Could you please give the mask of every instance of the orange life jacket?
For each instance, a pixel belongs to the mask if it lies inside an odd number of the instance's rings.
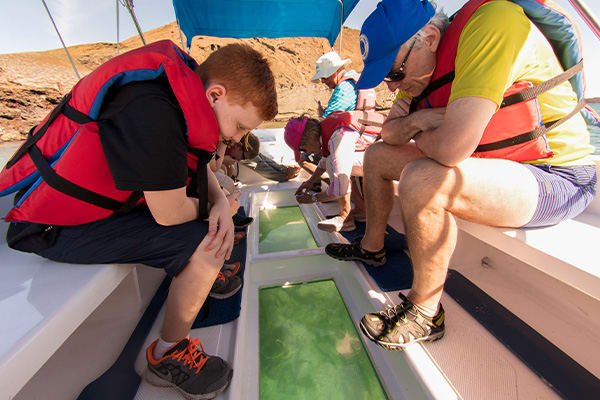
[[[164,40],[130,51],[108,61],[80,80],[54,110],[36,127],[32,128],[27,140],[15,154],[0,173],[0,196],[28,188],[6,217],[6,221],[23,221],[53,225],[80,225],[105,218],[116,212],[126,212],[141,201],[142,193],[117,190],[100,142],[98,125],[95,121],[100,112],[103,101],[109,91],[135,81],[150,81],[166,74],[167,78],[184,116],[187,128],[188,152],[187,159],[189,171],[197,171],[196,184],[191,192],[199,197],[201,207],[207,203],[207,187],[206,166],[217,146],[219,135],[217,120],[207,99],[201,79],[195,74],[196,62],[170,41]]]
[[[324,158],[330,155],[329,145],[329,141],[333,133],[338,127],[343,126],[348,127],[360,133],[360,137],[355,146],[355,151],[365,151],[367,147],[376,141],[381,131],[381,127],[385,119],[385,116],[373,110],[359,111],[336,111],[328,115],[329,116],[320,122],[321,128],[321,154]]]
[[[520,81],[515,83],[506,90],[501,107],[492,117],[483,133],[479,144],[472,156],[486,158],[499,158],[517,161],[529,161],[553,157],[545,132],[553,127],[556,120],[543,124],[539,109],[539,101],[537,97],[522,99],[523,91],[534,86],[531,82]],[[455,61],[459,38],[464,27],[471,16],[479,7],[490,0],[470,0],[454,16],[438,47],[436,58],[436,68],[431,78],[431,82],[421,95],[413,99],[411,106],[411,112],[419,108],[447,106],[454,77]],[[578,53],[577,33],[573,23],[549,0],[511,0],[523,8],[526,14],[550,40],[554,49],[563,48],[565,55],[559,58],[565,71],[579,62]],[[570,81],[581,99],[584,93],[573,82],[578,82],[584,78],[579,71]],[[590,110],[583,109],[584,116],[589,116]]]

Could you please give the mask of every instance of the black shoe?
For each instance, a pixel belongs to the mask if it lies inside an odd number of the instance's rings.
[[[240,214],[236,214],[231,218],[233,218],[234,226],[238,229],[245,228],[250,225],[253,221],[253,217],[244,216],[238,215]]]
[[[153,358],[153,351],[158,340],[154,342],[148,347],[146,355],[148,371],[144,374],[145,379],[150,383],[157,386],[172,387],[176,389],[189,399],[212,399],[225,390],[232,378],[233,371],[230,365],[219,357],[207,355],[198,339],[191,340],[184,338],[165,353],[158,361]]]
[[[335,243],[331,243],[326,246],[325,249],[326,254],[336,259],[346,261],[359,261],[374,266],[383,266],[386,262],[386,253],[384,248],[376,252],[373,252],[365,250],[360,246],[360,238],[349,244]]]
[[[403,294],[399,293],[402,303],[388,309],[374,313],[366,314],[362,319],[360,323],[361,330],[368,338],[384,348],[391,350],[401,350],[411,344],[423,341],[434,341],[442,338],[445,332],[445,326],[444,321],[445,315],[444,310],[441,304],[437,315],[433,318],[426,316],[419,311]]]
[[[218,299],[224,299],[228,298],[232,296],[238,292],[242,286],[242,281],[240,277],[236,275],[230,276],[221,272],[219,272],[209,294],[210,297]]]

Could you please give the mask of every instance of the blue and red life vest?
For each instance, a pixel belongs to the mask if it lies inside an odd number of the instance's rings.
[[[381,131],[381,127],[385,119],[385,116],[373,110],[366,110],[360,111],[357,110],[353,111],[336,111],[328,115],[329,116],[320,122],[321,128],[321,156],[326,157],[330,156],[329,141],[334,131],[341,126],[349,127],[361,134],[355,146],[355,151],[365,151],[368,146],[376,141]]]
[[[217,146],[219,135],[217,120],[208,101],[201,79],[194,71],[198,64],[170,41],[164,40],[130,51],[108,61],[80,80],[54,110],[37,126],[30,131],[27,140],[15,154],[0,173],[0,196],[28,188],[5,218],[8,221],[23,221],[53,225],[80,225],[105,218],[116,212],[126,212],[143,200],[141,192],[122,191],[116,188],[101,145],[99,128],[96,122],[106,95],[111,90],[135,81],[150,81],[165,75],[183,113],[187,129],[188,150],[187,159],[189,175],[193,176],[195,186],[188,186],[188,194],[198,195],[201,207],[207,203],[207,187],[206,166]]]
[[[537,95],[533,83],[525,81],[514,82],[504,94],[504,98],[499,110],[493,115],[485,130],[473,157],[500,158],[516,161],[529,161],[548,158],[553,155],[547,140],[546,132],[565,120],[572,114],[558,121],[552,121],[542,124]],[[565,71],[572,75],[569,80],[580,102],[573,113],[580,111],[589,123],[600,124],[600,118],[590,107],[583,107],[584,87],[580,42],[575,25],[560,8],[548,0],[510,0],[523,8],[526,15],[540,30],[546,36]],[[436,68],[431,78],[431,82],[422,94],[413,99],[411,106],[411,112],[419,108],[447,106],[451,91],[451,84],[454,78],[455,61],[460,34],[472,14],[482,5],[491,0],[470,0],[454,16],[438,47],[436,58]],[[567,79],[566,75],[558,83]]]

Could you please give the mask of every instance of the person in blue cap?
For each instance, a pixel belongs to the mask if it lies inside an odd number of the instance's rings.
[[[369,147],[365,156],[364,172],[367,216],[367,229],[363,238],[350,244],[328,244],[325,252],[336,259],[357,260],[376,266],[385,265],[384,235],[394,198],[393,181],[399,181],[398,190],[406,236],[414,273],[414,280],[408,296],[400,295],[402,304],[386,310],[365,315],[359,325],[368,338],[385,348],[399,350],[412,343],[440,339],[445,333],[444,311],[440,303],[449,262],[457,241],[457,217],[486,225],[505,227],[534,227],[552,225],[582,213],[596,193],[596,170],[589,156],[593,151],[585,122],[577,110],[578,99],[544,32],[534,25],[520,5],[510,1],[472,0],[466,3],[451,21],[426,0],[383,0],[365,21],[361,29],[360,46],[365,67],[356,88],[374,87],[384,80],[390,91],[400,91],[382,129],[382,141]],[[537,93],[529,100],[508,101],[508,95],[556,76],[560,79],[547,91]],[[522,7],[545,8],[548,16],[554,11],[542,2]],[[582,55],[571,54],[578,61]]]

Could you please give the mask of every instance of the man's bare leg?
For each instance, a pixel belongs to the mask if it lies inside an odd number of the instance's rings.
[[[369,251],[378,251],[383,248],[385,232],[394,201],[394,194],[393,181],[399,179],[403,169],[408,163],[416,159],[424,157],[412,142],[403,146],[393,146],[380,142],[372,145],[368,148],[365,155],[364,176],[364,183],[366,214],[367,218],[366,231],[361,243],[362,248]]]
[[[532,217],[537,205],[538,187],[535,178],[525,167],[517,163],[504,160],[480,159],[468,159],[452,169],[432,160],[423,158],[412,162],[404,168],[400,181],[399,190],[408,246],[410,251],[414,274],[413,286],[408,296],[412,302],[431,316],[436,312],[443,289],[450,258],[456,245],[457,229],[456,217],[492,226],[518,227],[527,223]]]

